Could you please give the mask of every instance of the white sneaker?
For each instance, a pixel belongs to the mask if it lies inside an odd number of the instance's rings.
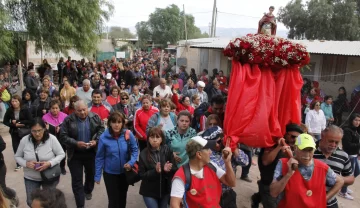
[[[342,193],[340,191],[338,195],[343,198],[350,200],[353,200],[355,198],[353,197],[347,193]]]
[[[351,189],[347,188],[347,193],[351,195],[353,194],[353,191]]]

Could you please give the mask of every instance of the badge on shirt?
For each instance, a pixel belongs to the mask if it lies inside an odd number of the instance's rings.
[[[196,189],[191,189],[190,191],[191,195],[196,195],[197,193]]]
[[[306,193],[306,195],[310,197],[311,195],[312,197],[312,191],[310,190],[309,189]]]

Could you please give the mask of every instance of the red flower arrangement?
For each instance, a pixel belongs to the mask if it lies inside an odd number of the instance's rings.
[[[310,56],[306,49],[303,45],[293,42],[289,40],[277,37],[260,34],[247,34],[249,35],[240,38],[236,38],[235,40],[230,42],[223,52],[225,56],[227,56],[239,61],[243,64],[256,64],[266,66],[277,69],[288,68],[297,65],[300,67],[307,65],[310,61]]]

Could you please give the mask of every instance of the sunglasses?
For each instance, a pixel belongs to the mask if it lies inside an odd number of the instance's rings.
[[[314,105],[317,106],[321,106],[318,104]]]
[[[289,136],[293,139],[295,139],[299,136],[292,135]]]
[[[126,97],[124,97],[120,99],[124,100],[128,100],[130,99]]]

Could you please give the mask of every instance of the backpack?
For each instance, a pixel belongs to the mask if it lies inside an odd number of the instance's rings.
[[[125,171],[126,179],[129,185],[134,185],[136,182],[140,181],[140,176],[138,172],[139,168],[138,166],[138,162],[137,160],[130,171]],[[130,145],[130,130],[126,130],[125,133],[125,140],[127,143],[128,149]],[[131,157],[131,153],[132,152],[128,151],[129,155],[128,154],[129,160]]]
[[[200,131],[200,119],[203,115],[207,116],[211,113],[207,112],[210,106],[210,104],[206,102],[204,102],[200,104],[199,107],[194,110],[194,115],[191,126],[194,129],[198,132]]]
[[[185,201],[186,192],[189,191],[190,191],[190,189],[192,181],[191,176],[190,167],[189,163],[187,163],[183,165],[183,169],[185,176],[185,190],[184,199]],[[216,173],[217,169],[211,162],[207,164],[208,167]]]

